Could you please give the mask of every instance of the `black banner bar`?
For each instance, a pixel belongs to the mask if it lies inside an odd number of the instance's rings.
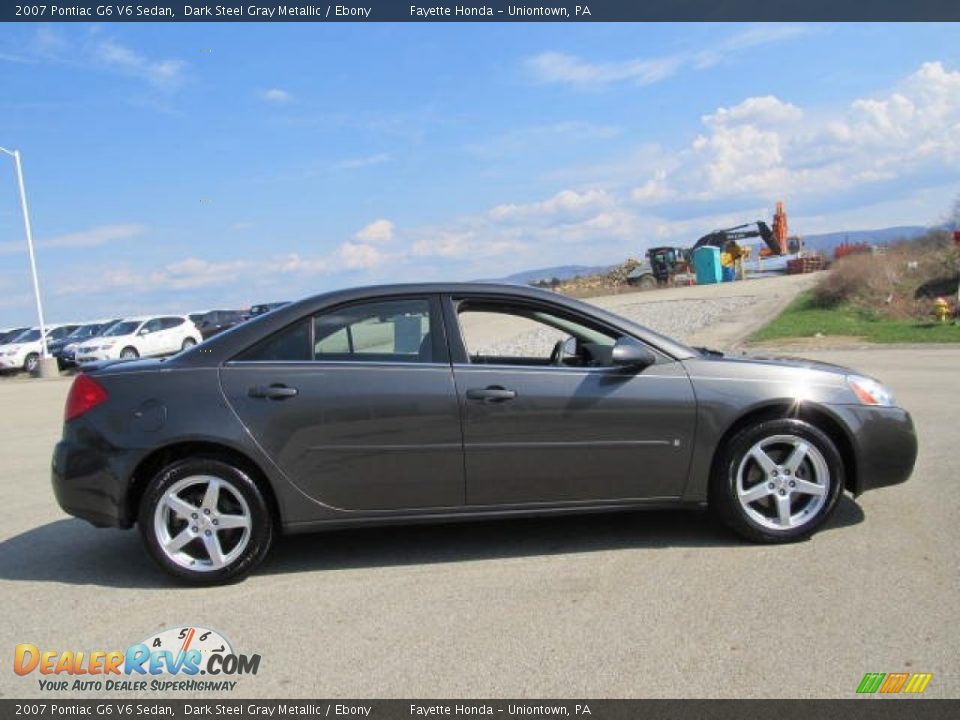
[[[446,718],[537,720],[545,718],[574,718],[582,720],[751,720],[755,719],[790,720],[950,720],[960,716],[960,700],[885,699],[829,700],[426,700],[267,700],[247,699],[157,700],[116,698],[107,700],[0,700],[0,718],[172,718],[176,720],[203,718],[297,718],[304,720],[439,720]]]
[[[54,3],[41,1],[1,3],[0,20],[19,22],[397,22],[621,22],[668,21],[960,21],[960,2],[956,0],[592,0],[528,2],[523,0],[506,2],[500,0],[449,2],[374,0],[331,3],[326,0],[314,2],[285,2],[225,0],[211,3],[162,0],[131,4],[64,0]]]

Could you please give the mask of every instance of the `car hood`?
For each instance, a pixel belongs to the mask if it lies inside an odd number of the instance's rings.
[[[716,362],[728,364],[776,367],[815,370],[840,375],[859,374],[847,367],[829,363],[791,356],[778,356],[774,357],[756,356],[732,356],[724,355],[720,357],[707,357],[706,359]]]

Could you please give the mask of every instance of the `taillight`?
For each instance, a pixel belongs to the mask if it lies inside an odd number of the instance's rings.
[[[73,419],[89,411],[107,400],[108,395],[105,389],[91,377],[81,372],[72,383],[66,402],[64,416],[66,421]]]

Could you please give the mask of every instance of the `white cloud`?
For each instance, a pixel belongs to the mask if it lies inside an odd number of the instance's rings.
[[[386,262],[387,256],[375,246],[363,243],[346,242],[338,248],[337,257],[348,269],[369,269],[374,268]]]
[[[145,226],[138,224],[114,224],[97,226],[83,231],[61,235],[41,241],[40,246],[50,248],[71,248],[100,246],[114,242],[132,239],[143,234],[145,230]]]
[[[37,242],[38,248],[85,248],[102,246],[112,243],[133,239],[143,234],[146,229],[142,224],[115,224],[96,226],[85,230],[42,239]],[[27,249],[25,240],[0,242],[0,255],[25,253]]]
[[[669,199],[675,196],[675,192],[666,184],[667,171],[659,167],[654,173],[653,177],[640,186],[632,190],[631,197],[636,203],[642,204],[661,201]]]
[[[394,223],[386,219],[379,219],[370,223],[364,227],[355,234],[355,239],[365,243],[387,243],[393,241],[395,228]]]
[[[570,189],[561,191],[544,201],[525,204],[502,204],[490,209],[489,216],[496,221],[513,220],[524,218],[529,219],[579,214],[611,205],[613,200],[607,191],[600,189],[591,189],[580,192]]]
[[[89,45],[89,55],[94,63],[126,74],[144,79],[156,87],[171,89],[180,84],[183,78],[182,74],[186,66],[183,61],[172,59],[151,59],[136,51],[109,38],[98,38]]]
[[[260,99],[266,102],[278,104],[286,103],[292,100],[292,96],[288,91],[278,88],[271,88],[261,92],[259,95]]]
[[[842,192],[884,181],[947,172],[960,166],[960,71],[951,71],[939,62],[928,62],[884,95],[856,99],[844,107],[806,110],[774,96],[750,97],[730,107],[722,107],[702,118],[703,129],[684,150],[676,152],[676,166],[633,191],[637,202],[667,201],[678,195],[691,200],[713,200],[740,196],[777,197]]]
[[[760,46],[791,40],[813,31],[811,26],[794,24],[776,25],[758,24],[729,36],[711,47],[656,57],[644,57],[605,61],[591,61],[564,52],[547,51],[527,59],[525,64],[531,75],[540,82],[569,84],[581,88],[593,88],[616,83],[629,82],[643,86],[663,81],[686,69],[701,70],[712,67],[743,51]]]
[[[583,87],[588,87],[624,81],[631,81],[641,85],[653,84],[674,75],[680,68],[683,62],[682,58],[677,56],[647,59],[636,59],[608,62],[590,62],[576,56],[559,52],[550,51],[542,53],[527,60],[527,66],[537,80],[548,83],[566,83]]]
[[[744,50],[797,38],[810,33],[814,29],[810,26],[798,24],[759,24],[754,25],[723,40],[717,46],[696,52],[693,57],[693,63],[696,68],[701,69],[711,67],[722,62],[734,54]]]
[[[143,80],[156,89],[171,91],[180,87],[185,79],[186,62],[180,59],[151,57],[101,32],[101,26],[89,26],[86,38],[81,40],[49,27],[41,27],[14,52],[0,52],[0,60],[21,63],[47,63],[102,70]]]

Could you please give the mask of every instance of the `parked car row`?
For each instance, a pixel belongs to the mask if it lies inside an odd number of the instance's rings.
[[[145,357],[156,357],[175,354],[247,320],[289,303],[284,302],[255,305],[246,311],[234,310],[207,310],[184,315],[148,315],[124,318],[103,319],[84,323],[50,324],[45,326],[47,351],[56,359],[60,370],[106,360],[130,360]],[[40,329],[36,327],[20,327],[0,330],[0,373],[23,371],[32,373],[37,370],[43,350]]]

